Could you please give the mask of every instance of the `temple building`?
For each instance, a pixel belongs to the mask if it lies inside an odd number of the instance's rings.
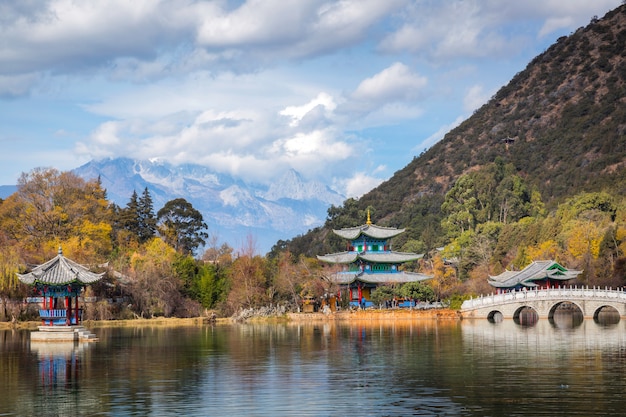
[[[342,270],[334,273],[330,276],[330,280],[339,286],[341,297],[347,296],[352,305],[371,306],[370,296],[373,289],[380,285],[387,284],[402,284],[430,279],[432,276],[400,270],[400,266],[404,263],[420,259],[424,254],[397,252],[392,250],[391,239],[406,231],[401,229],[377,226],[371,223],[369,211],[366,224],[355,227],[333,230],[336,235],[348,240],[348,246],[346,251],[316,257],[321,261],[331,264],[337,264],[342,266]]]
[[[92,338],[90,333],[86,332],[80,324],[82,319],[82,309],[79,305],[79,297],[84,287],[101,279],[104,273],[93,273],[84,266],[64,257],[59,247],[58,255],[45,263],[35,267],[27,274],[17,274],[20,281],[33,287],[34,295],[41,297],[42,301],[39,312],[42,324],[39,328],[40,332],[31,332],[31,339],[66,340],[88,339]]]
[[[569,270],[552,260],[544,260],[540,261],[534,261],[529,265],[520,271],[506,271],[496,276],[490,276],[488,281],[490,285],[496,288],[498,293],[506,291],[530,289],[552,288],[566,285],[577,278],[583,272],[576,270]]]

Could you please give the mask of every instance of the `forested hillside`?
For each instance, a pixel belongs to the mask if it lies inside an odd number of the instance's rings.
[[[330,208],[326,225],[288,242],[278,242],[274,251],[286,249],[293,253],[311,256],[336,250],[341,246],[328,232],[333,228],[363,224],[368,207],[376,224],[408,228],[396,246],[427,252],[447,244],[447,256],[460,263],[459,277],[468,277],[478,264],[466,256],[469,249],[484,245],[482,276],[528,262],[529,256],[522,256],[523,243],[533,246],[550,241],[559,246],[551,252],[535,256],[559,257],[574,267],[590,266],[577,256],[567,257],[567,227],[560,223],[566,219],[554,219],[573,206],[583,206],[609,214],[612,233],[607,238],[613,248],[620,245],[614,232],[624,225],[614,223],[623,209],[621,198],[626,190],[626,4],[599,19],[594,17],[588,26],[560,39],[532,62],[469,118],[387,181],[358,200],[348,200],[340,207]],[[607,224],[586,213],[570,213],[566,216],[590,216],[602,223],[595,225],[608,233]],[[611,272],[604,271],[602,275],[614,277],[614,260],[624,255],[608,260]],[[585,278],[598,279],[598,274],[587,267]]]

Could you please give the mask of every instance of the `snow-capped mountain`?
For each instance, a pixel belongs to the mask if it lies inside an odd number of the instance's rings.
[[[189,164],[176,166],[160,161],[135,160],[124,158],[116,158],[90,162],[72,171],[87,180],[99,177],[109,199],[124,208],[135,190],[140,195],[147,186],[153,199],[155,214],[167,201],[177,198],[184,198],[201,212],[211,235],[216,236],[220,242],[226,242],[236,249],[242,246],[249,235],[255,240],[259,251],[266,253],[279,239],[286,240],[324,223],[329,206],[342,204],[344,197],[319,182],[307,181],[296,171],[290,170],[280,179],[268,187],[245,183],[230,176],[216,173],[203,166]]]

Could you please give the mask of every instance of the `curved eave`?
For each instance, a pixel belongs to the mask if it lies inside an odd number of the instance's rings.
[[[401,271],[403,272],[389,273],[338,273],[333,275],[333,279],[336,284],[344,285],[348,285],[358,281],[369,284],[374,284],[378,285],[385,284],[400,284],[427,280],[433,278],[433,276],[419,273],[409,272]]]
[[[531,288],[537,287],[537,284],[531,281],[516,282],[510,283],[512,282],[502,282],[496,281],[489,279],[488,282],[491,286],[498,288],[511,288],[516,286],[519,285],[526,287]]]
[[[408,262],[417,260],[423,257],[423,254],[408,253],[400,252],[340,252],[342,253],[329,254],[321,256],[318,254],[317,259],[327,263],[340,264],[348,264],[353,263],[360,259],[367,262],[383,264],[381,263],[394,264]]]
[[[343,252],[341,253],[331,254],[320,256],[319,254],[316,258],[324,262],[335,264],[347,264],[355,262],[358,258],[358,253],[354,252]]]
[[[373,225],[363,225],[358,227],[339,229],[334,229],[333,232],[339,236],[346,239],[353,240],[362,235],[377,239],[388,239],[396,236],[404,232],[405,229],[390,228]]]
[[[423,254],[408,253],[400,252],[383,252],[379,253],[375,252],[366,252],[359,255],[359,258],[365,261],[376,263],[391,263],[393,264],[413,261],[422,258]]]
[[[24,283],[30,285],[40,284],[45,285],[67,285],[72,283],[87,284],[93,283],[101,279],[105,273],[94,273],[90,271],[85,267],[62,256],[62,254],[47,262],[34,268],[30,273],[24,274],[17,274],[19,280]]]

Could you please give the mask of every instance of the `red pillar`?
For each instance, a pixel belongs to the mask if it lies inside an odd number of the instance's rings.
[[[75,319],[76,325],[79,325],[79,304],[78,300],[79,294],[77,291],[75,301],[75,310],[74,308]]]
[[[71,292],[68,296],[68,304],[67,315],[70,326],[72,323],[72,301]]]

